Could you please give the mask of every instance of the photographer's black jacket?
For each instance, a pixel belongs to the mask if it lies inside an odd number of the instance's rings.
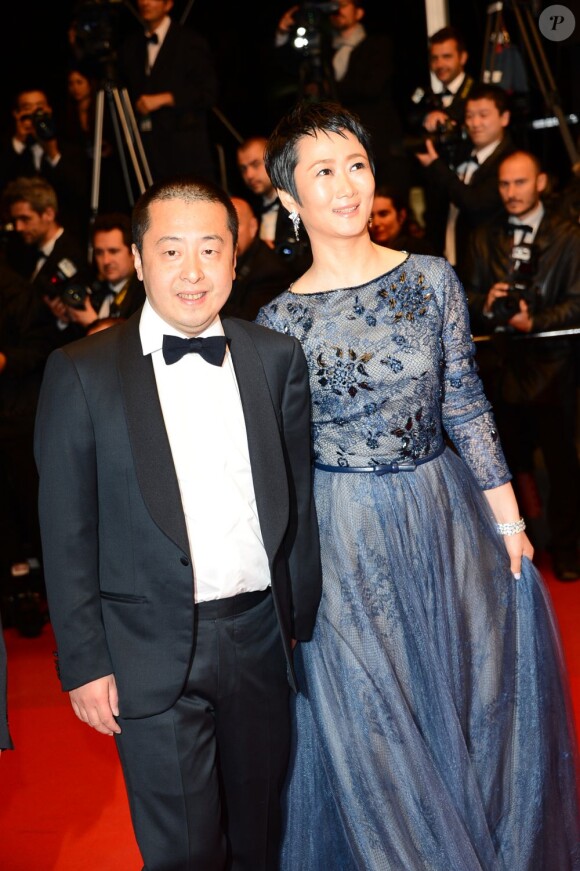
[[[538,309],[533,315],[533,332],[540,332],[580,327],[580,226],[556,214],[546,212],[542,220],[534,241],[534,258],[536,263],[535,284],[539,288],[541,301]],[[559,337],[552,339],[520,340],[514,335],[515,341],[508,341],[504,366],[502,398],[511,402],[553,402],[571,381],[574,364],[574,338]],[[510,271],[510,253],[513,243],[505,212],[487,226],[479,228],[472,236],[469,253],[466,286],[473,335],[492,334],[497,324],[496,320],[483,316],[483,308],[489,291],[494,283],[505,281]]]
[[[445,113],[449,119],[461,126],[464,122],[465,108],[469,94],[475,82],[471,76],[466,75],[460,88],[454,96],[449,106],[443,107],[442,94],[436,94],[431,87],[426,87],[419,99],[412,99],[412,106],[406,114],[406,122],[409,131],[416,134],[424,132],[423,123],[426,115],[433,111],[440,111]]]

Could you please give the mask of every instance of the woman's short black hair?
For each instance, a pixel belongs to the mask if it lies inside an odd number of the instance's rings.
[[[290,194],[296,202],[300,203],[294,176],[298,158],[296,146],[299,140],[306,136],[316,137],[319,132],[334,133],[344,136],[346,132],[351,133],[360,143],[367,153],[372,171],[375,167],[370,135],[357,116],[336,103],[325,102],[303,102],[298,104],[279,121],[267,142],[265,153],[265,166],[274,187]]]

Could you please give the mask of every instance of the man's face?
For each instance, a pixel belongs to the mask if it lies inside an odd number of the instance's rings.
[[[138,5],[139,13],[148,30],[151,31],[155,29],[169,12],[173,6],[173,0],[138,0]]]
[[[465,113],[465,126],[468,134],[473,144],[478,150],[503,138],[504,128],[508,125],[510,118],[509,112],[500,113],[493,100],[485,98],[476,100],[468,100]]]
[[[31,136],[36,138],[34,127],[30,116],[38,110],[51,114],[52,110],[44,93],[40,91],[29,91],[19,95],[16,107],[13,111],[13,116],[15,120],[15,136],[19,141],[24,142]]]
[[[460,53],[456,40],[450,39],[443,42],[431,45],[429,51],[430,69],[436,77],[442,84],[447,85],[463,72],[468,56],[465,51]]]
[[[258,196],[269,198],[274,196],[275,191],[265,168],[264,159],[265,142],[257,141],[251,143],[245,147],[238,149],[237,159],[240,172],[243,180],[246,185],[252,192]]]
[[[21,201],[11,204],[10,209],[10,217],[16,231],[26,244],[33,245],[40,247],[50,240],[54,224],[55,215],[53,209],[49,208],[40,213],[34,211],[28,202]]]
[[[520,217],[524,216],[531,211],[538,205],[541,194],[545,188],[547,180],[546,175],[538,170],[532,159],[524,154],[516,154],[503,161],[499,168],[498,177],[499,192],[505,208],[509,215]]]
[[[343,33],[354,27],[360,20],[363,16],[363,12],[362,8],[357,6],[353,0],[339,0],[338,4],[338,10],[330,16],[333,28],[339,32]]]
[[[159,316],[177,330],[189,336],[199,335],[214,322],[230,294],[235,272],[235,259],[232,236],[228,226],[226,208],[220,203],[200,201],[190,203],[180,199],[154,201],[149,208],[149,227],[144,235],[141,255],[133,245],[134,262],[138,277],[143,281],[148,300]]]
[[[125,244],[121,230],[117,228],[108,231],[95,231],[93,242],[93,255],[99,279],[109,282],[114,285],[129,278],[134,272],[133,256],[129,247]]]

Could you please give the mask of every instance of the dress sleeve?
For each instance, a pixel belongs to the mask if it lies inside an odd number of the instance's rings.
[[[443,311],[442,344],[444,357],[442,411],[443,425],[458,451],[473,473],[482,489],[490,489],[506,483],[512,478],[507,466],[489,401],[485,396],[475,360],[475,347],[470,331],[467,304],[464,290],[452,268],[447,263],[443,275],[442,301]]]

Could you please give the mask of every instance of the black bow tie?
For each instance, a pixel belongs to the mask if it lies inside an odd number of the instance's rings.
[[[517,231],[522,231],[524,236],[529,233],[533,233],[533,227],[523,224],[512,222],[508,222],[507,227],[508,233],[512,235]]]
[[[164,335],[162,349],[165,362],[169,365],[175,363],[188,353],[199,353],[202,358],[212,365],[222,366],[228,341],[225,336],[196,337],[184,338],[171,335]]]
[[[148,35],[146,33],[145,37],[146,41],[149,44],[157,45],[159,42],[159,38],[157,33],[153,33]]]

